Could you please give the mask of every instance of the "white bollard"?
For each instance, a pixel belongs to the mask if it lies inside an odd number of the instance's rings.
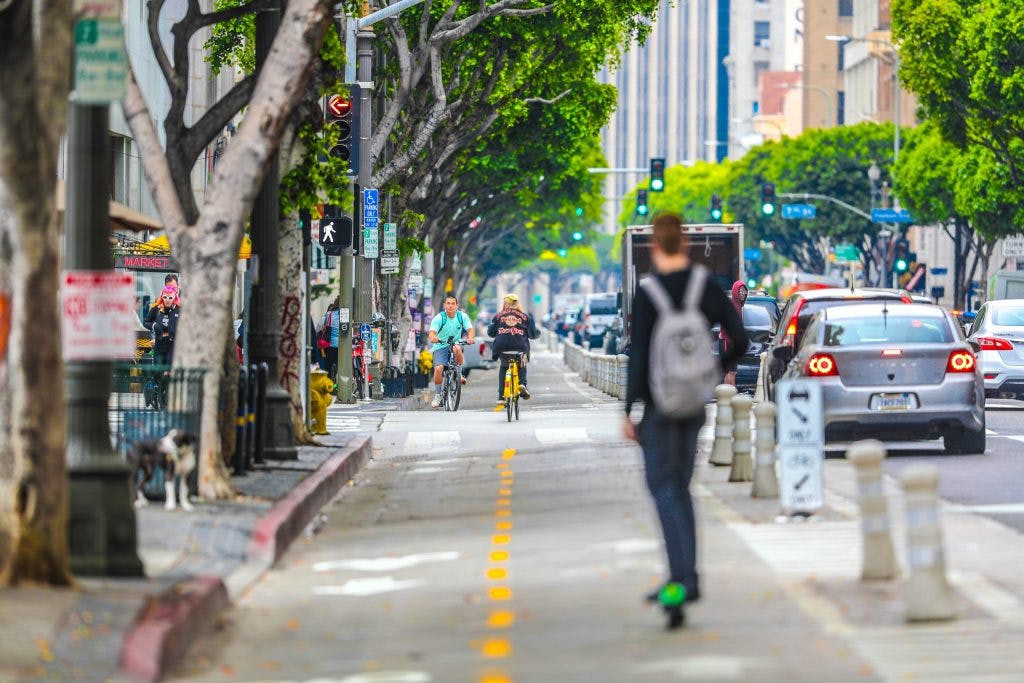
[[[942,534],[937,492],[939,480],[937,468],[929,465],[913,465],[904,470],[901,477],[906,499],[906,521],[910,576],[905,584],[906,617],[908,621],[923,621],[946,620],[956,617],[952,593],[946,577]]]
[[[733,415],[731,401],[737,392],[735,386],[724,384],[716,386],[715,393],[717,401],[717,410],[715,424],[715,438],[709,462],[714,465],[730,465],[732,461],[733,421]]]
[[[765,370],[767,362],[767,352],[761,352],[759,368],[754,395],[754,403],[760,403],[767,400],[767,398],[764,393],[764,388],[763,383]]]
[[[755,462],[752,491],[751,496],[757,498],[779,498],[778,482],[775,468],[776,458],[776,443],[775,439],[776,419],[776,408],[773,403],[765,401],[757,404],[752,408],[756,421]]]
[[[731,401],[733,412],[733,450],[732,465],[729,478],[729,482],[745,482],[752,481],[753,475],[753,468],[750,420],[750,413],[753,402],[752,398],[744,393],[733,397]]]
[[[882,463],[886,455],[885,444],[876,440],[861,440],[852,444],[845,455],[855,467],[860,499],[862,539],[862,580],[886,580],[894,578],[898,575],[882,479]]]

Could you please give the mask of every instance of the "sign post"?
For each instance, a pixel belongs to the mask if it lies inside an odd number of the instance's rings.
[[[824,435],[822,413],[822,394],[820,384],[814,380],[799,379],[795,380],[780,380],[777,385],[776,395],[778,399],[777,440],[779,451],[780,477],[780,497],[783,510],[788,515],[810,516],[824,505],[823,465],[824,457]]]

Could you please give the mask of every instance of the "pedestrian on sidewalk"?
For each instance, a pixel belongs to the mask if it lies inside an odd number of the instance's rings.
[[[506,351],[519,351],[527,354],[521,358],[519,371],[520,395],[525,399],[529,399],[531,395],[527,387],[527,362],[529,358],[530,347],[529,340],[538,338],[540,333],[531,314],[526,313],[517,295],[512,292],[504,297],[502,310],[494,316],[487,329],[487,335],[493,338],[492,351],[492,360],[500,360],[500,367],[498,375],[498,403],[503,402],[504,379],[509,363],[508,357],[501,354]]]
[[[475,341],[475,332],[469,316],[459,310],[457,297],[450,292],[445,298],[442,311],[433,318],[430,325],[429,340],[433,345],[431,349],[434,365],[434,379],[435,395],[430,406],[435,409],[441,406],[442,379],[444,367],[453,362],[459,369],[463,363],[463,353],[461,345],[456,344],[450,353],[447,343],[450,337],[460,341],[465,333],[470,344]],[[460,381],[464,384],[467,382],[459,371]]]
[[[689,488],[696,454],[698,433],[705,420],[705,408],[698,399],[690,414],[682,415],[659,406],[652,396],[652,338],[660,313],[646,286],[637,288],[632,307],[633,313],[631,354],[629,360],[623,431],[625,437],[639,442],[643,453],[646,483],[654,502],[663,533],[669,568],[669,577],[663,588],[647,596],[649,602],[662,602],[670,616],[670,628],[683,624],[682,604],[696,601],[701,596],[696,561],[696,533],[693,503]],[[709,277],[705,268],[692,268],[689,256],[689,240],[683,232],[679,216],[662,212],[653,221],[652,261],[654,268],[652,288],[657,284],[677,310],[684,299],[697,302],[707,325],[707,355],[710,359],[710,328],[717,322],[735,342],[719,360],[722,373],[739,349],[746,349],[748,341],[742,322],[720,286]],[[644,412],[638,426],[630,418],[632,407],[639,400],[644,401]],[[687,291],[692,278],[702,290]],[[666,358],[659,348],[659,359]]]
[[[154,342],[154,365],[171,365],[173,361],[173,353],[176,330],[180,313],[180,304],[178,296],[178,289],[173,285],[167,285],[162,290],[157,304],[150,310],[144,323],[145,327],[153,332]]]
[[[340,327],[339,298],[337,298],[330,304],[321,321],[317,336],[317,346],[322,354],[320,365],[333,378],[337,377],[340,334]]]
[[[736,280],[731,287],[730,301],[742,321],[742,310],[747,299],[749,290],[746,284],[740,280]],[[730,348],[734,345],[734,340],[724,329],[720,329],[719,334],[719,353],[720,357],[725,357]],[[725,367],[726,374],[725,375],[724,383],[735,386],[737,363],[734,361]],[[744,354],[733,354],[737,359]]]

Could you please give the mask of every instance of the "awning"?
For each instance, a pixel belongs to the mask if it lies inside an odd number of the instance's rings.
[[[108,204],[108,213],[111,223],[111,230],[126,230],[135,232],[164,230],[162,224],[156,219],[144,214],[116,201],[110,200]],[[58,178],[56,193],[56,205],[58,212],[63,213],[65,206],[65,189],[64,182]]]
[[[138,253],[171,254],[169,241],[166,235],[162,235],[134,247],[133,252]],[[248,233],[243,237],[238,256],[239,259],[247,259],[251,256],[252,250],[252,243]]]

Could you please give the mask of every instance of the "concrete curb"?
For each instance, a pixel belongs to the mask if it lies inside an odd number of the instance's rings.
[[[365,464],[372,454],[372,439],[368,434],[326,460],[287,495],[276,503],[256,524],[251,532],[247,560],[228,577],[210,576],[195,577],[178,583],[164,593],[147,597],[134,622],[124,636],[119,656],[121,672],[133,680],[156,682],[163,678],[169,665],[185,654],[199,630],[211,622],[231,604],[231,598],[250,584],[276,562],[314,517]]]

